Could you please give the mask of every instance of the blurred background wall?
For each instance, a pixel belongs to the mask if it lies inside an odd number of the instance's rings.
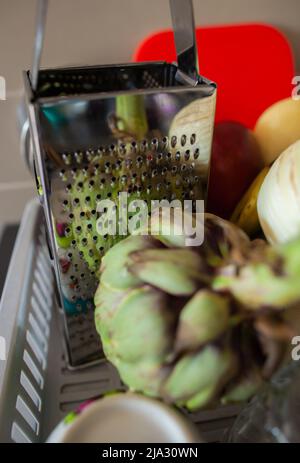
[[[43,66],[56,66],[68,64],[92,64],[124,62],[129,60],[138,42],[148,34],[157,30],[171,27],[168,4],[168,0],[50,0]],[[32,54],[36,0],[0,0],[0,75],[5,77],[7,88],[7,100],[0,102],[0,223],[18,221],[27,200],[35,194],[33,183],[20,158],[19,151],[19,140],[16,119],[16,109],[22,93],[21,71],[30,67]],[[222,24],[244,22],[265,22],[275,25],[287,36],[293,48],[296,60],[296,67],[300,74],[300,0],[194,0],[195,18],[197,25]]]

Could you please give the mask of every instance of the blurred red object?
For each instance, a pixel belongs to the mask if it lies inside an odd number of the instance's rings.
[[[291,95],[292,87],[292,79],[295,74],[293,55],[289,43],[282,33],[270,25],[260,24],[243,24],[200,28],[196,29],[200,71],[202,75],[216,82],[218,86],[216,121],[237,121],[245,125],[249,128],[253,128],[257,119],[264,110],[275,102]],[[172,30],[167,30],[150,35],[139,45],[133,56],[134,61],[176,61],[176,55]]]

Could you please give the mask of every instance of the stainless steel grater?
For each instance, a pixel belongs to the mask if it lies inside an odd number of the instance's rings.
[[[93,299],[101,257],[113,243],[109,236],[99,236],[95,227],[98,215],[97,202],[108,197],[117,200],[119,192],[126,191],[131,198],[167,199],[180,198],[201,199],[205,197],[209,166],[215,107],[216,85],[198,74],[192,0],[170,0],[178,63],[154,62],[39,70],[47,6],[47,0],[40,0],[39,4],[34,61],[31,72],[24,72],[26,99],[34,156],[34,169],[40,201],[43,205],[50,252],[56,277],[58,298],[64,316],[66,341],[70,367],[78,368],[103,359],[93,320]]]

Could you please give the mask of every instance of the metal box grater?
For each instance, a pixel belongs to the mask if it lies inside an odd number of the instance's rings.
[[[178,60],[178,65],[161,62],[39,70],[46,14],[47,0],[40,0],[33,71],[24,73],[27,106],[34,152],[34,166],[39,197],[44,209],[49,248],[55,272],[59,303],[65,315],[65,329],[70,367],[77,368],[104,359],[96,339],[93,318],[93,299],[101,257],[111,242],[106,235],[99,237],[95,225],[98,216],[97,203],[101,199],[116,197],[123,190],[130,196],[156,199],[182,197],[205,199],[215,110],[216,85],[198,75],[192,5],[192,1],[170,0]]]

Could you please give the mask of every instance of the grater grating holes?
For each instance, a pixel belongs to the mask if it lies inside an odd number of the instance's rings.
[[[145,65],[128,65],[125,67],[108,66],[79,69],[44,70],[39,73],[38,89],[37,94],[40,97],[46,97],[72,95],[85,94],[103,92],[110,92],[123,90],[142,89],[153,89],[167,87],[175,87],[181,85],[175,78],[176,66],[164,63],[158,64],[153,63]]]

